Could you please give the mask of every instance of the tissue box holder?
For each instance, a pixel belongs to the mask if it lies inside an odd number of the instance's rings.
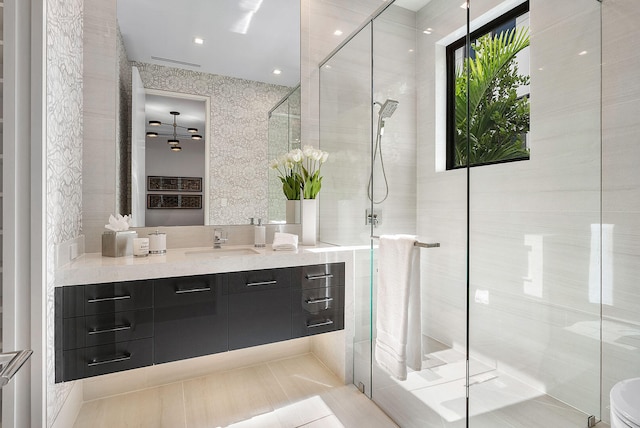
[[[133,255],[133,239],[137,237],[137,232],[129,230],[127,231],[120,231],[116,232],[112,231],[107,231],[102,234],[102,256],[111,257],[116,257],[129,256]]]

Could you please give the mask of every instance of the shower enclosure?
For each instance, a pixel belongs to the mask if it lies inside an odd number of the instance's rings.
[[[383,6],[320,65],[320,144],[332,159],[324,167],[323,193],[320,202],[320,239],[328,243],[355,246],[354,383],[402,427],[533,427],[544,426],[583,427],[608,418],[608,394],[613,383],[624,378],[640,376],[640,320],[637,316],[640,296],[632,284],[640,251],[635,243],[638,206],[624,199],[639,196],[637,180],[628,181],[635,168],[625,153],[640,154],[630,139],[633,106],[638,107],[638,90],[626,94],[622,87],[629,82],[640,60],[612,48],[616,41],[639,34],[633,23],[640,15],[640,7],[633,0],[601,1],[593,0],[470,0],[462,4],[447,0],[397,1]],[[405,381],[396,379],[377,366],[373,349],[376,336],[376,286],[378,235],[413,234],[419,242],[439,244],[438,248],[420,248],[421,327],[424,355],[421,370],[411,371]],[[394,112],[384,111],[387,100],[393,101]]]

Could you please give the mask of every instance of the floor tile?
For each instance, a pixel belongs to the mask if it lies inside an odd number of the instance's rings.
[[[308,424],[303,425],[303,427],[308,428],[346,428],[335,415],[331,415],[315,421]]]
[[[218,373],[205,377],[184,382],[186,416],[188,428],[225,426],[249,420],[255,417],[273,412],[278,407],[288,404],[288,400],[284,392],[267,366],[262,364],[256,366]]]
[[[183,387],[181,383],[176,383],[150,389],[120,395],[84,403],[73,428],[103,428],[121,427],[158,428],[162,427],[173,428],[185,427],[185,411],[183,399]]]
[[[297,357],[266,363],[291,401],[295,401],[316,395],[342,385],[338,378],[334,375],[311,354],[308,354]]]

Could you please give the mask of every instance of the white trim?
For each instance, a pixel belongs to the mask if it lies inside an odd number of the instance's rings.
[[[46,133],[46,0],[31,0],[31,121],[30,125],[31,137],[30,187],[31,191],[31,237],[31,347],[34,352],[31,358],[31,427],[45,427],[47,422],[46,379],[47,368],[46,357],[46,280]],[[25,0],[15,0],[21,2]]]

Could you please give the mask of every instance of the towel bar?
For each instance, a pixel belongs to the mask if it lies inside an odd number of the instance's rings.
[[[418,241],[414,241],[414,246],[424,248],[433,248],[440,247],[440,243],[423,243]],[[372,235],[371,238],[374,239],[379,239],[380,237],[381,236]]]

